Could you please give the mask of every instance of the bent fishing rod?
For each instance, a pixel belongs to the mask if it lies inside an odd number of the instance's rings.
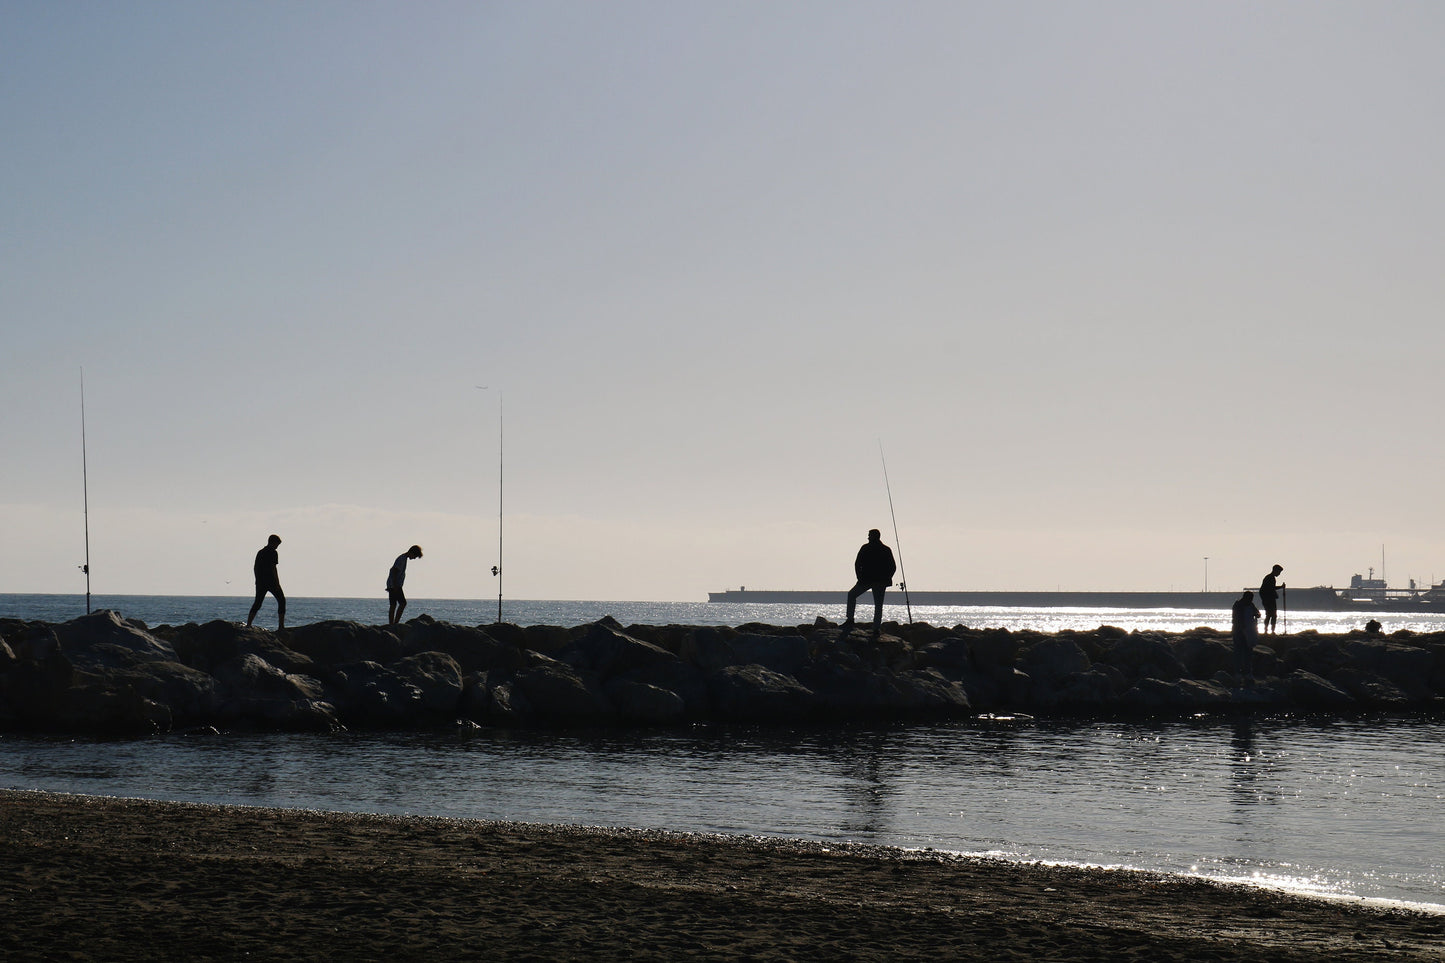
[[[879,439],[879,448],[888,499],[895,537],[895,547],[897,551],[900,577],[899,586],[904,595],[908,621],[912,625],[911,604],[906,583],[906,572],[903,562],[903,557],[891,492],[881,438]]]

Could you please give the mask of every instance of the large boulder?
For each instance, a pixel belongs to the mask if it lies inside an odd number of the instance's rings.
[[[1388,682],[1401,691],[1408,699],[1424,701],[1432,695],[1429,683],[1434,667],[1435,655],[1424,647],[1394,643],[1381,640],[1351,640],[1342,643],[1341,648],[1350,660],[1350,667],[1364,674],[1376,676]]]
[[[677,693],[653,685],[615,677],[604,684],[604,693],[616,710],[617,715],[622,722],[650,725],[666,725],[681,721],[687,715],[687,704]]]
[[[289,630],[287,641],[290,648],[308,656],[321,666],[334,666],[367,662],[388,665],[412,653],[413,649],[404,641],[402,629],[394,626],[364,626],[351,621],[329,620]]]
[[[286,672],[251,652],[234,657],[218,666],[216,672],[219,704],[218,713],[223,720],[267,728],[295,731],[327,731],[338,727],[334,707],[324,700],[323,684],[314,678]]]
[[[1284,681],[1289,697],[1301,707],[1311,709],[1341,709],[1351,707],[1355,702],[1349,694],[1320,676],[1301,668],[1291,673]]]
[[[1184,679],[1171,682],[1146,677],[1123,694],[1122,704],[1136,709],[1153,712],[1206,709],[1223,707],[1234,701],[1233,693],[1214,682],[1190,679]]]
[[[335,706],[341,718],[349,724],[371,728],[393,728],[408,725],[424,714],[423,694],[420,688],[388,667],[368,659],[335,667],[329,677]]]
[[[63,653],[74,665],[128,667],[148,662],[179,661],[174,648],[148,632],[142,623],[124,619],[120,614],[111,610],[101,610],[54,627]]]
[[[503,669],[516,670],[527,663],[518,645],[496,639],[481,628],[474,628],[436,621],[426,616],[420,616],[403,625],[401,633],[408,649],[415,652],[441,652],[451,656],[463,671],[470,672]]]
[[[439,718],[450,719],[456,716],[464,686],[461,668],[451,655],[435,651],[426,651],[400,660],[390,668],[396,677],[418,694],[418,708]]]
[[[1022,643],[1020,639],[1004,628],[977,631],[967,636],[974,669],[983,673],[998,668],[1014,668],[1017,662]]]
[[[817,701],[813,692],[793,678],[756,664],[725,666],[708,677],[709,696],[714,714],[725,721],[745,722],[798,720],[806,717]]]
[[[1041,707],[1049,707],[1058,704],[1060,688],[1070,676],[1087,671],[1092,666],[1089,656],[1075,640],[1061,638],[1044,638],[1033,643],[1021,652],[1019,668],[1029,676],[1031,683],[1028,702]]]
[[[707,672],[714,673],[724,668],[733,666],[760,665],[780,674],[792,674],[810,661],[812,648],[808,639],[800,635],[769,635],[737,632],[726,629],[704,627],[698,629],[681,644],[680,657]]]
[[[1125,684],[1122,672],[1112,666],[1096,665],[1084,672],[1072,673],[1052,690],[1052,706],[1072,711],[1087,711],[1104,709],[1116,701]]]
[[[1411,703],[1411,697],[1402,689],[1383,677],[1354,667],[1339,669],[1330,675],[1329,682],[1348,694],[1363,707],[1383,709],[1403,709]]]
[[[197,669],[214,674],[218,666],[247,654],[253,654],[285,672],[306,674],[315,673],[315,664],[312,658],[291,648],[272,632],[221,620],[215,620],[200,625],[188,624],[170,630],[170,642],[182,663]]]
[[[629,635],[609,619],[592,624],[584,635],[572,641],[555,654],[558,660],[606,678],[659,665],[670,666],[678,661],[678,657],[665,649]]]
[[[534,664],[516,673],[510,688],[523,697],[526,705],[539,721],[570,723],[604,721],[614,716],[613,708],[602,691],[588,678],[569,665],[539,655]]]
[[[1185,665],[1177,658],[1173,649],[1165,640],[1148,635],[1132,635],[1118,640],[1103,653],[1099,661],[1118,668],[1131,683],[1143,679],[1156,679],[1166,681],[1176,681],[1188,674]]]
[[[1233,670],[1233,656],[1232,647],[1219,639],[1196,632],[1174,639],[1170,645],[1175,658],[1184,668],[1185,676],[1200,679],[1210,679],[1218,672]]]

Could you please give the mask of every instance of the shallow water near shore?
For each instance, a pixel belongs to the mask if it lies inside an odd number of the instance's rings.
[[[609,732],[474,730],[441,733],[177,735],[120,742],[0,737],[0,787],[203,802],[788,837],[853,842],[1203,875],[1322,895],[1394,900],[1445,908],[1445,779],[1445,721],[1393,718],[1334,721],[1241,718],[1151,723],[1080,723],[992,720],[934,726],[842,729],[697,727]]]

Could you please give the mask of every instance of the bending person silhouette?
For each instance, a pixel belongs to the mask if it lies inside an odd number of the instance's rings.
[[[250,628],[262,605],[265,596],[268,592],[275,597],[278,607],[278,631],[284,628],[286,601],[279,580],[277,569],[279,558],[276,548],[281,544],[282,540],[278,535],[273,534],[268,537],[267,545],[257,552],[253,568],[255,577],[256,589],[255,599],[245,625]]]
[[[390,569],[386,585],[389,601],[388,623],[394,625],[399,623],[407,603],[403,590],[408,560],[422,557],[423,553],[420,545],[412,545],[408,551],[398,556]]]
[[[1267,633],[1275,633],[1275,628],[1277,617],[1278,590],[1285,586],[1276,584],[1277,576],[1284,572],[1281,565],[1275,563],[1271,572],[1264,577],[1259,588],[1259,595],[1260,601],[1264,608],[1263,630]]]
[[[857,599],[867,590],[872,590],[875,604],[874,624],[874,635],[880,633],[885,591],[891,585],[896,566],[892,550],[882,542],[879,530],[871,529],[868,533],[868,541],[860,549],[855,560],[856,583],[847,595],[845,630],[853,626]]]

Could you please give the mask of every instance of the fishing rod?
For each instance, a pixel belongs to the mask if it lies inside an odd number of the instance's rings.
[[[879,447],[885,481],[885,488],[887,492],[890,510],[895,536],[895,544],[898,554],[899,571],[900,577],[899,586],[904,595],[908,621],[912,625],[911,604],[906,583],[906,571],[903,564],[903,557],[891,492],[882,443],[880,438]]]
[[[492,575],[497,578],[498,593],[497,598],[497,617],[496,624],[502,624],[503,591],[502,572],[503,539],[503,492],[504,470],[504,418],[502,394],[499,389],[498,397],[499,401],[498,418],[499,429],[498,442],[498,544],[497,563],[491,569]],[[487,390],[487,386],[475,386],[481,390]]]
[[[80,370],[80,397],[82,440],[83,500],[83,510],[85,541],[85,561],[81,568],[86,578],[86,615],[91,614],[91,594],[90,569],[88,519],[88,470],[86,450],[86,434],[83,365]]]
[[[502,623],[502,610],[503,594],[502,589],[503,521],[504,443],[504,423],[502,394],[499,389],[499,425],[498,488],[498,563],[493,569],[493,574],[498,578],[498,598],[497,625]]]

